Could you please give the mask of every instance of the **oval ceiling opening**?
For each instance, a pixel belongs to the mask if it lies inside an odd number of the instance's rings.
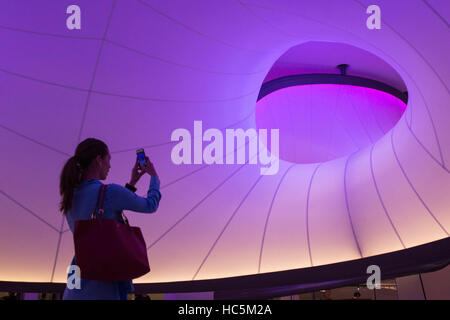
[[[393,128],[405,111],[407,98],[405,85],[396,71],[385,62],[367,51],[345,44],[317,42],[309,42],[290,49],[275,62],[263,83],[255,111],[256,129],[279,129],[279,158],[294,163],[314,163],[328,161],[345,156],[373,144]],[[348,69],[339,71],[336,67],[341,64],[349,64]],[[267,148],[271,150],[269,138]]]

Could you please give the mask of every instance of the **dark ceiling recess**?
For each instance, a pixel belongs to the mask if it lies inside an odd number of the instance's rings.
[[[291,75],[322,74],[334,74],[337,67],[342,75],[348,75],[376,80],[398,89],[403,92],[408,90],[406,85],[399,73],[388,63],[381,58],[361,48],[347,44],[335,42],[329,42],[311,41],[294,46],[289,49],[275,61],[262,83],[278,78]]]
[[[349,85],[370,88],[388,93],[398,98],[407,104],[408,100],[407,92],[403,92],[387,84],[371,79],[361,77],[338,74],[320,74],[313,74],[291,75],[271,80],[263,84],[258,95],[258,101],[267,95],[273,92],[287,87],[312,84],[336,84]],[[345,67],[340,70],[342,71]]]

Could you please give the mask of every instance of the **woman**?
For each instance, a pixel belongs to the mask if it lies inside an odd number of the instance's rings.
[[[88,220],[95,207],[99,190],[101,184],[100,180],[105,180],[109,172],[111,156],[105,142],[89,137],[78,145],[74,156],[67,161],[60,176],[60,193],[62,197],[60,209],[66,217],[70,230],[74,232],[74,222],[78,220]],[[105,194],[103,218],[111,218],[123,222],[122,215],[122,210],[128,210],[146,213],[152,213],[157,210],[161,196],[159,189],[160,185],[160,180],[150,160],[147,156],[147,166],[139,168],[137,160],[132,170],[130,182],[124,187],[117,184],[109,184]],[[81,299],[106,299],[127,300],[127,294],[134,291],[133,281],[117,282],[109,282],[83,279],[81,269],[81,289],[75,289],[66,288],[62,300]],[[136,190],[135,185],[144,173],[151,175],[150,185],[146,198],[137,196],[134,192]],[[70,264],[75,265],[75,256]]]

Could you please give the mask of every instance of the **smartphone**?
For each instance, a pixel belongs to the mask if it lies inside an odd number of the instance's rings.
[[[147,162],[146,157],[144,150],[144,149],[141,148],[136,151],[138,162],[139,167],[141,168],[147,166]]]

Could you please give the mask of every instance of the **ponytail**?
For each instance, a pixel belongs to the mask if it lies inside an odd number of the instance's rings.
[[[76,149],[75,155],[68,159],[63,168],[60,177],[60,190],[61,200],[59,209],[65,216],[72,207],[72,201],[75,188],[81,183],[83,173],[89,166],[94,159],[99,155],[103,158],[108,153],[108,149],[105,143],[99,140],[92,138],[88,138],[81,142]]]
[[[80,167],[77,163],[75,156],[72,156],[66,163],[63,168],[60,179],[60,195],[62,196],[62,200],[60,204],[60,210],[65,215],[72,205],[73,192],[76,187],[81,181]]]

